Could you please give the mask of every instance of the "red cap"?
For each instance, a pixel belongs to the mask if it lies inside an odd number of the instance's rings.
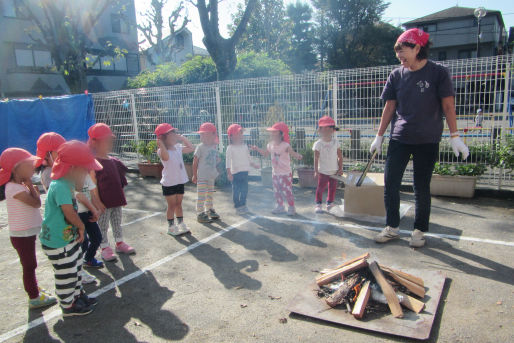
[[[37,142],[37,149],[36,156],[40,158],[37,162],[36,167],[39,167],[43,162],[45,157],[48,152],[57,151],[61,144],[65,143],[65,139],[59,134],[54,132],[49,132],[41,135]]]
[[[115,136],[109,126],[103,123],[98,123],[91,126],[88,130],[88,134],[90,139],[104,139],[110,137],[115,137]]]
[[[199,131],[196,133],[217,133],[217,129],[216,129],[215,125],[209,122],[204,122],[206,123],[201,124]],[[217,136],[216,137],[216,143],[219,143],[219,140]]]
[[[176,128],[167,123],[160,123],[156,128],[154,132],[157,136],[163,135],[169,133],[169,132],[177,130]]]
[[[412,28],[412,29],[407,30],[400,35],[397,40],[396,43],[406,43],[417,44],[421,46],[426,46],[429,40],[429,34],[420,29],[416,28]]]
[[[0,185],[6,184],[11,178],[12,172],[18,163],[29,160],[34,162],[34,168],[36,165],[37,161],[39,161],[39,158],[31,154],[27,151],[23,149],[19,148],[9,148],[4,150],[0,156]]]
[[[238,124],[232,124],[228,127],[227,132],[227,134],[230,136],[235,134],[243,130],[243,128]]]
[[[75,166],[82,167],[89,170],[99,170],[103,169],[102,165],[95,159],[88,146],[84,143],[75,140],[71,140],[61,145],[57,151],[58,156],[53,165],[52,169],[51,178],[56,180],[66,175],[71,166]]]
[[[325,127],[336,126],[334,119],[329,116],[324,116],[319,119],[318,124],[319,127]]]
[[[279,123],[275,123],[272,127],[266,129],[267,131],[274,132],[278,132],[278,131],[282,132],[283,136],[283,140],[288,143],[290,143],[289,134],[289,130],[288,125],[282,122],[277,122]]]

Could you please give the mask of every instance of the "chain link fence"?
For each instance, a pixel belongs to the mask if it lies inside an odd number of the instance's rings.
[[[176,127],[194,143],[200,142],[196,132],[202,122],[211,121],[218,127],[220,138],[220,148],[224,149],[228,143],[226,129],[231,123],[239,123],[244,127],[247,143],[263,147],[267,140],[266,128],[278,121],[285,121],[290,127],[292,146],[298,150],[308,149],[311,142],[317,139],[316,128],[318,119],[323,115],[331,115],[341,129],[338,135],[344,154],[345,171],[359,163],[366,162],[369,156],[368,150],[378,128],[383,104],[379,97],[389,74],[396,66],[383,66],[261,78],[217,82],[97,93],[93,95],[97,122],[104,122],[111,126],[118,138],[114,151],[125,163],[134,164],[142,158],[133,149],[133,142],[147,142],[155,139],[153,131],[158,123],[167,122]],[[455,158],[448,143],[449,132],[446,125],[440,149],[440,163],[486,163],[497,142],[513,131],[512,103],[511,99],[514,89],[513,54],[490,57],[445,61],[441,63],[450,69],[455,87],[458,125],[464,139],[470,148],[471,155],[465,162],[459,161]],[[514,185],[512,174],[495,168],[488,168],[487,173],[480,178],[479,183],[494,185]],[[476,111],[480,108],[483,112],[482,127],[475,127]],[[383,168],[384,156],[380,156],[375,165],[378,170]],[[411,165],[406,172],[406,179],[411,178]],[[261,160],[262,166],[268,166],[268,160]]]

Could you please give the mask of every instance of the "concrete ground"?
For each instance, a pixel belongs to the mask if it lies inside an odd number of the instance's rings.
[[[407,236],[386,245],[377,245],[372,239],[379,225],[347,219],[341,220],[326,214],[314,215],[312,210],[313,190],[294,188],[299,215],[293,218],[272,216],[269,211],[273,204],[272,192],[256,183],[250,183],[249,206],[255,214],[243,217],[235,215],[231,205],[230,189],[217,190],[214,203],[223,219],[211,225],[201,225],[194,221],[194,186],[188,186],[184,205],[187,221],[193,233],[177,239],[166,235],[165,205],[157,181],[131,177],[126,191],[129,204],[124,212],[124,229],[126,240],[137,249],[137,254],[131,257],[123,256],[115,263],[107,263],[105,269],[92,271],[98,278],[97,285],[86,285],[86,290],[98,296],[99,302],[94,313],[88,316],[63,320],[57,305],[42,311],[28,310],[17,256],[9,241],[7,228],[0,231],[0,288],[3,298],[0,310],[0,342],[160,342],[178,340],[188,342],[404,342],[408,339],[335,325],[290,314],[286,308],[297,292],[313,281],[316,272],[343,255],[349,258],[368,252],[381,263],[401,268],[444,271],[447,279],[429,342],[514,342],[514,262],[513,257],[514,235],[514,199],[477,198],[469,200],[446,198],[433,198],[431,233],[425,248],[409,249]],[[39,266],[37,272],[40,285],[53,292],[53,278],[51,266],[38,247]],[[412,207],[400,225],[403,230],[411,230],[414,212]],[[0,225],[5,223],[5,201],[0,206]],[[403,192],[401,200],[413,204],[413,194]]]

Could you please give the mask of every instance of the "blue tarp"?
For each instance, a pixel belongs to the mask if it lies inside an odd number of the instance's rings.
[[[59,133],[66,139],[77,139],[83,141],[87,140],[87,130],[95,121],[93,102],[91,95],[82,94],[78,95],[21,100],[11,100],[0,102],[0,152],[9,147],[21,147],[35,154],[37,140],[42,133],[53,131]]]

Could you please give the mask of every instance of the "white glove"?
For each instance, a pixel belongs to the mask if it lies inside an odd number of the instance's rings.
[[[381,136],[377,135],[371,145],[370,149],[370,153],[374,153],[374,151],[376,151],[380,154],[382,151],[382,146],[384,138],[385,137]]]
[[[464,143],[459,136],[455,136],[450,138],[450,143],[453,151],[456,157],[459,157],[460,152],[462,155],[462,160],[465,160],[469,155],[469,150],[467,146]]]

